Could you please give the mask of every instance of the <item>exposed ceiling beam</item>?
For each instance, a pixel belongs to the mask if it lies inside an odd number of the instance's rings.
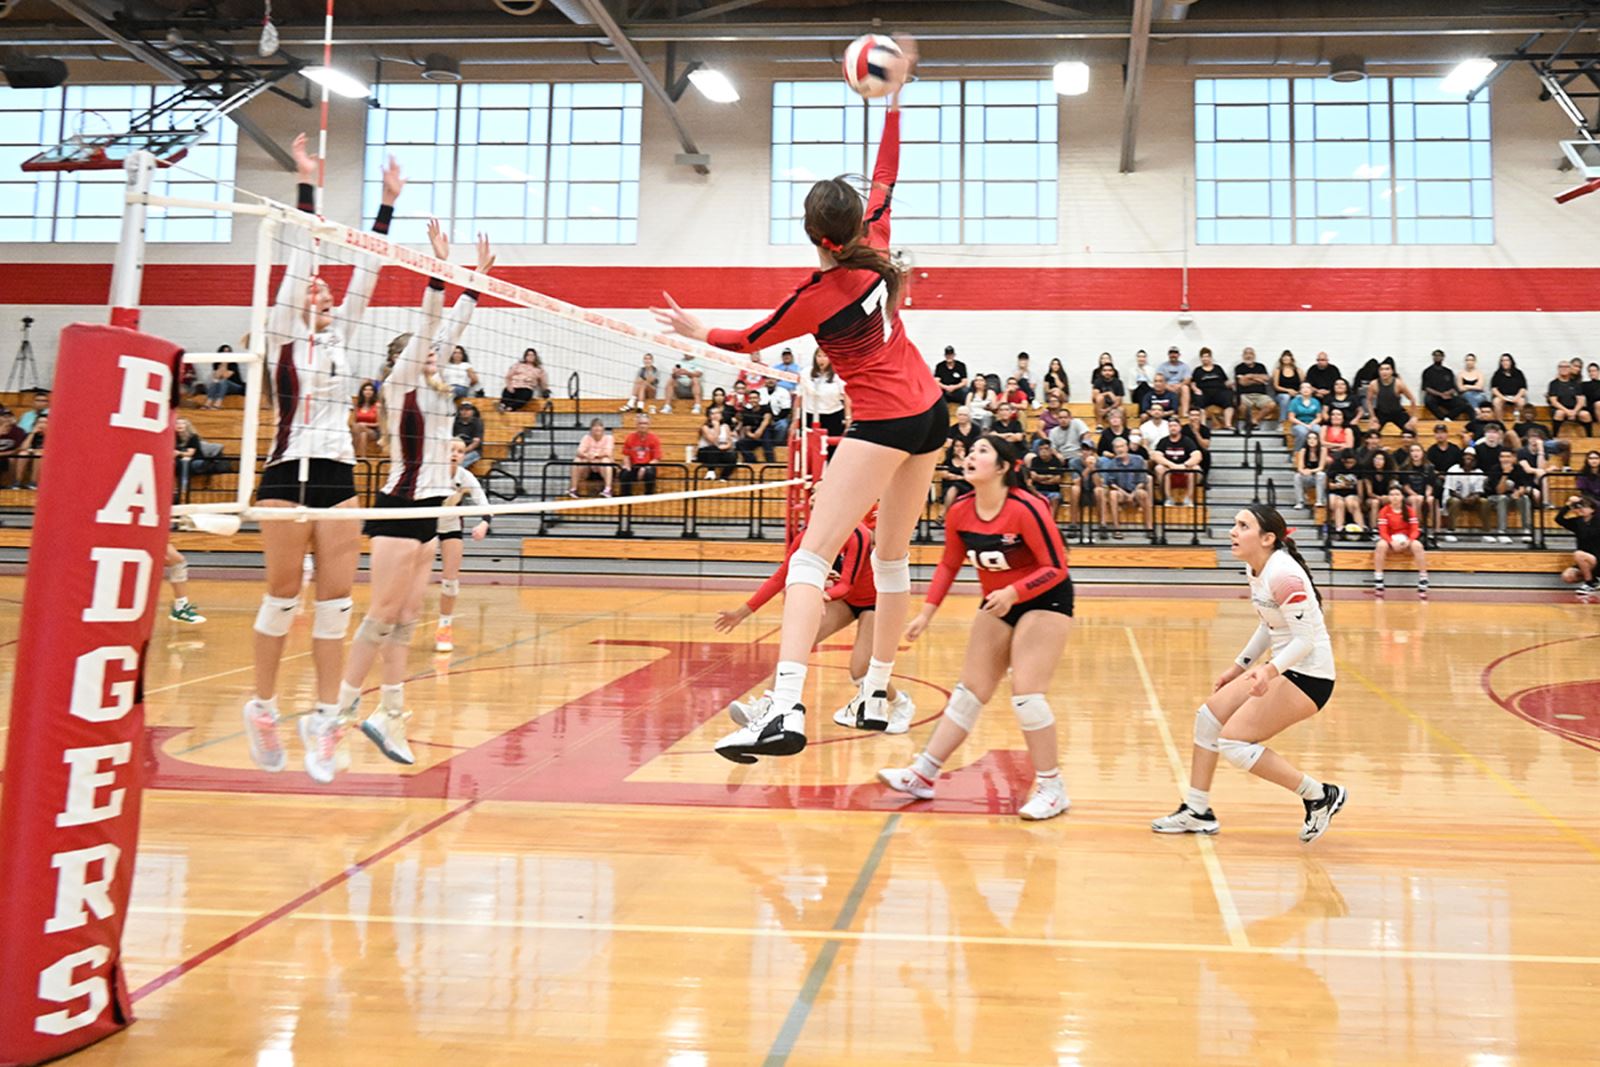
[[[1131,173],[1135,168],[1136,145],[1143,79],[1148,56],[1153,5],[1153,0],[1134,0],[1125,75],[1120,166],[1121,173]]]
[[[691,164],[699,174],[709,174],[708,159],[699,150],[670,93],[643,58],[634,44],[616,22],[601,0],[580,0],[584,8],[645,88],[664,108],[676,131],[685,156],[701,158]]]
[[[695,22],[704,20],[763,2],[765,0],[724,0],[724,1],[682,16],[676,21],[685,22]]]
[[[1057,17],[1080,19],[1085,19],[1094,17],[1091,13],[1047,0],[1005,0],[1007,3]]]

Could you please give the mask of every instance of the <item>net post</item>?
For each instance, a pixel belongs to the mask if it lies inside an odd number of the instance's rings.
[[[148,208],[144,199],[148,194],[156,163],[155,156],[141,149],[129,156],[124,165],[127,185],[122,217],[121,235],[114,257],[110,293],[110,324],[136,330],[139,324],[146,227]]]
[[[258,455],[260,413],[266,373],[267,341],[271,297],[270,278],[274,248],[281,222],[270,214],[262,218],[258,228],[252,292],[249,351],[255,358],[241,368],[245,374],[244,414],[241,432],[239,470],[237,481],[237,505],[241,510],[249,506],[255,480]]]

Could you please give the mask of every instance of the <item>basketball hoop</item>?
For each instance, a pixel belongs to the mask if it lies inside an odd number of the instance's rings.
[[[78,133],[71,136],[62,144],[35,155],[21,164],[21,170],[28,172],[53,172],[87,170],[114,170],[123,168],[128,158],[140,151],[147,151],[155,158],[157,167],[168,167],[184,159],[188,149],[206,134],[203,128],[161,130],[133,130],[117,133]]]
[[[1600,190],[1600,176],[1555,195],[1554,200],[1559,204],[1564,204],[1570,201]]]

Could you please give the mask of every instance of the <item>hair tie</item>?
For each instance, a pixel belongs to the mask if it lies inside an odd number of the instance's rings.
[[[835,254],[843,253],[844,246],[826,237],[819,239],[819,245],[825,250]]]
[[[1292,538],[1296,532],[1295,528],[1286,526],[1284,535],[1285,539]]]

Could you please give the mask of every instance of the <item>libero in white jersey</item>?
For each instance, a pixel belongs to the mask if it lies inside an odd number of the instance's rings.
[[[1210,803],[1209,792],[1219,758],[1298,794],[1305,807],[1299,840],[1309,843],[1321,835],[1349,797],[1345,788],[1309,777],[1263,743],[1289,727],[1318,713],[1331,697],[1335,683],[1334,657],[1322,610],[1321,597],[1281,515],[1272,507],[1253,505],[1237,513],[1229,535],[1233,555],[1246,565],[1259,625],[1234,663],[1218,678],[1213,692],[1196,712],[1190,784],[1177,811],[1152,821],[1154,832],[1215,834],[1221,827]]]

